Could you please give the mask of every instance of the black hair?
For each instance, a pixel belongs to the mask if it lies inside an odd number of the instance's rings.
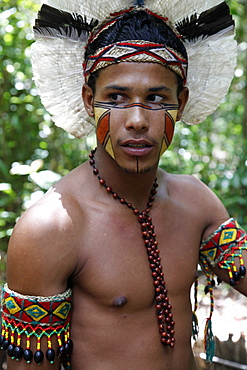
[[[183,44],[168,25],[161,19],[143,10],[134,10],[126,13],[111,26],[102,31],[93,42],[88,44],[85,53],[85,61],[88,56],[92,55],[99,49],[106,46],[120,41],[135,40],[142,40],[156,43],[163,44],[167,47],[169,47],[178,52],[187,60],[187,53]],[[95,83],[100,71],[100,69],[89,76],[88,84],[95,93]],[[183,81],[181,77],[177,75],[178,85],[178,93],[183,89]]]

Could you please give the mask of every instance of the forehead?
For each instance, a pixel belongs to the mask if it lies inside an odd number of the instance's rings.
[[[176,74],[169,69],[157,63],[139,62],[122,62],[120,63],[111,65],[101,70],[98,77],[96,81],[96,89],[105,89],[109,86],[116,86],[134,89],[140,88],[141,89],[148,89],[163,86],[171,90],[177,90],[177,78]]]

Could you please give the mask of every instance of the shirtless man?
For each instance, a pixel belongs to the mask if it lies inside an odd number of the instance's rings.
[[[87,66],[84,67],[86,82],[83,87],[83,102],[88,115],[97,121],[97,150],[90,153],[90,160],[84,163],[67,175],[50,189],[43,198],[25,212],[18,222],[11,238],[8,251],[7,280],[10,297],[18,292],[23,303],[27,296],[52,297],[64,292],[70,287],[73,291],[73,307],[71,311],[70,336],[73,341],[73,349],[70,362],[72,370],[189,370],[196,369],[191,348],[191,312],[190,291],[197,274],[200,244],[223,223],[229,219],[227,212],[217,197],[202,183],[192,176],[169,174],[158,167],[160,155],[169,146],[173,132],[168,126],[181,119],[190,93],[172,68],[158,62],[131,61],[110,64],[96,72],[91,70],[87,79]],[[8,370],[45,369],[59,369],[60,359],[26,362],[22,353],[18,362],[9,355]],[[47,340],[45,335],[41,337],[40,347],[36,343],[37,337],[31,335],[28,350],[46,352]],[[126,12],[124,17],[138,23],[140,10]],[[217,266],[214,270],[221,279],[229,281],[228,272]],[[154,16],[142,11],[145,22],[154,27]],[[240,279],[238,289],[247,295],[246,279]],[[56,349],[61,345],[53,332],[50,348]],[[25,348],[26,338],[22,331],[20,344]],[[90,80],[92,73],[96,78]],[[39,326],[37,333],[43,330]]]

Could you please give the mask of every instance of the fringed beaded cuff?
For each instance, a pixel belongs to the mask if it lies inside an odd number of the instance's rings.
[[[24,358],[28,364],[33,360],[39,365],[44,359],[44,354],[41,348],[41,340],[45,335],[47,339],[46,359],[51,363],[55,361],[56,354],[52,346],[52,338],[55,334],[58,344],[58,350],[57,354],[59,357],[63,356],[68,357],[70,353],[72,345],[70,338],[70,314],[72,303],[72,290],[68,289],[64,293],[47,297],[22,295],[13,291],[8,288],[7,284],[3,287],[2,302],[2,331],[0,339],[0,344],[10,357],[17,360]],[[36,353],[31,352],[31,339],[36,336]]]
[[[213,289],[215,285],[214,276],[211,267],[218,267],[221,269],[227,269],[229,277],[229,285],[234,286],[245,276],[246,272],[242,255],[243,250],[247,250],[247,237],[246,233],[233,218],[231,218],[225,222],[203,242],[200,247],[200,264],[204,273],[205,273],[207,280],[207,284],[205,288],[205,294],[210,293],[210,314],[206,321],[204,337],[204,341],[206,353],[206,360],[211,362],[214,354],[215,344],[212,329],[212,316],[214,309],[214,304]],[[236,262],[239,258],[239,268],[237,267]]]
[[[229,278],[229,285],[234,286],[246,275],[246,270],[242,256],[242,251],[247,249],[247,237],[246,233],[232,217],[224,223],[212,234],[201,244],[200,251],[200,261],[203,269],[205,270],[205,265],[209,265],[213,267],[217,267],[228,270]],[[238,269],[235,262],[238,257],[239,259],[239,267]]]

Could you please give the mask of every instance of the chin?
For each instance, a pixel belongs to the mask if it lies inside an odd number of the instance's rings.
[[[129,173],[136,174],[141,173],[139,174],[146,173],[147,173],[151,171],[158,166],[158,161],[148,161],[142,158],[141,161],[139,157],[133,157],[134,161],[127,161],[119,160],[115,159],[118,165],[124,172]]]
[[[151,171],[151,167],[141,168],[140,169],[134,168],[135,169],[131,168],[126,168],[120,167],[122,168],[124,172],[132,174],[134,174],[141,173],[139,174],[147,173]]]

